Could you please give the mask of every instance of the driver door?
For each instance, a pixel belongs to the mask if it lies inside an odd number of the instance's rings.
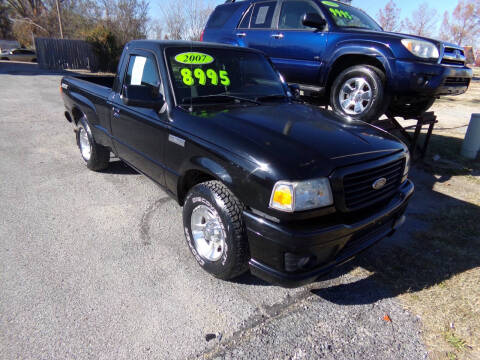
[[[111,124],[113,138],[119,156],[128,163],[160,184],[164,186],[164,148],[168,126],[168,116],[166,111],[157,112],[156,110],[125,105],[122,100],[122,94],[114,94],[112,111]],[[127,85],[143,85],[151,87],[153,91],[158,91],[163,94],[163,89],[158,66],[154,55],[149,52],[132,50],[129,55],[126,71],[123,78],[122,89]]]

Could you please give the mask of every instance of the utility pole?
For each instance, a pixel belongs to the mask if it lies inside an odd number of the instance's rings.
[[[60,33],[62,39],[64,38],[63,33],[63,31],[61,17],[60,9],[59,0],[56,0],[56,5],[58,18]]]

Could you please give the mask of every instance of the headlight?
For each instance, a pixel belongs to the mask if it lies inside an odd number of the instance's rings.
[[[434,58],[435,59],[439,59],[439,52],[437,47],[433,43],[426,41],[410,39],[404,39],[400,41],[412,54],[418,57],[428,59]]]
[[[276,183],[273,189],[270,202],[270,207],[278,210],[287,212],[302,211],[328,206],[333,204],[333,198],[329,180],[326,178],[320,178],[318,179],[300,182],[293,182],[281,181]]]

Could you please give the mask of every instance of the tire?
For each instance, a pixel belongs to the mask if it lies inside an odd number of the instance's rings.
[[[245,227],[242,214],[244,206],[228,188],[219,181],[209,181],[194,186],[187,195],[183,209],[183,217],[184,229],[187,243],[194,257],[200,266],[206,271],[219,279],[230,280],[248,271],[249,250]]]
[[[87,166],[90,170],[96,171],[100,171],[105,169],[109,166],[110,153],[109,149],[96,143],[94,139],[87,121],[85,117],[84,117],[79,120],[77,127],[76,136],[77,144],[80,150],[81,155]]]
[[[378,119],[384,112],[387,107],[389,98],[385,92],[385,75],[381,70],[375,67],[366,65],[358,65],[347,68],[338,75],[334,81],[330,93],[330,104],[335,112],[342,116],[347,116],[357,120],[372,122]],[[355,94],[357,91],[355,98],[350,98],[351,94]],[[341,98],[346,102],[342,106]],[[369,96],[363,94],[370,94]]]
[[[427,111],[433,105],[437,98],[421,98],[410,103],[402,102],[398,100],[390,104],[388,111],[388,115],[393,116],[398,116],[407,119],[413,118],[417,117]]]

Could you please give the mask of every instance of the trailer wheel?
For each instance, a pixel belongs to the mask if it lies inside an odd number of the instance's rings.
[[[226,280],[232,279],[244,273],[248,268],[249,253],[245,227],[243,221],[243,213],[244,206],[228,188],[219,181],[209,181],[194,186],[189,192],[186,198],[183,210],[183,217],[184,229],[187,243],[195,259],[204,270],[218,278]]]
[[[108,166],[110,157],[110,153],[109,149],[96,143],[94,139],[87,121],[85,117],[84,117],[79,120],[76,133],[77,135],[77,144],[80,150],[81,155],[87,166],[91,170],[96,171],[105,170]]]

